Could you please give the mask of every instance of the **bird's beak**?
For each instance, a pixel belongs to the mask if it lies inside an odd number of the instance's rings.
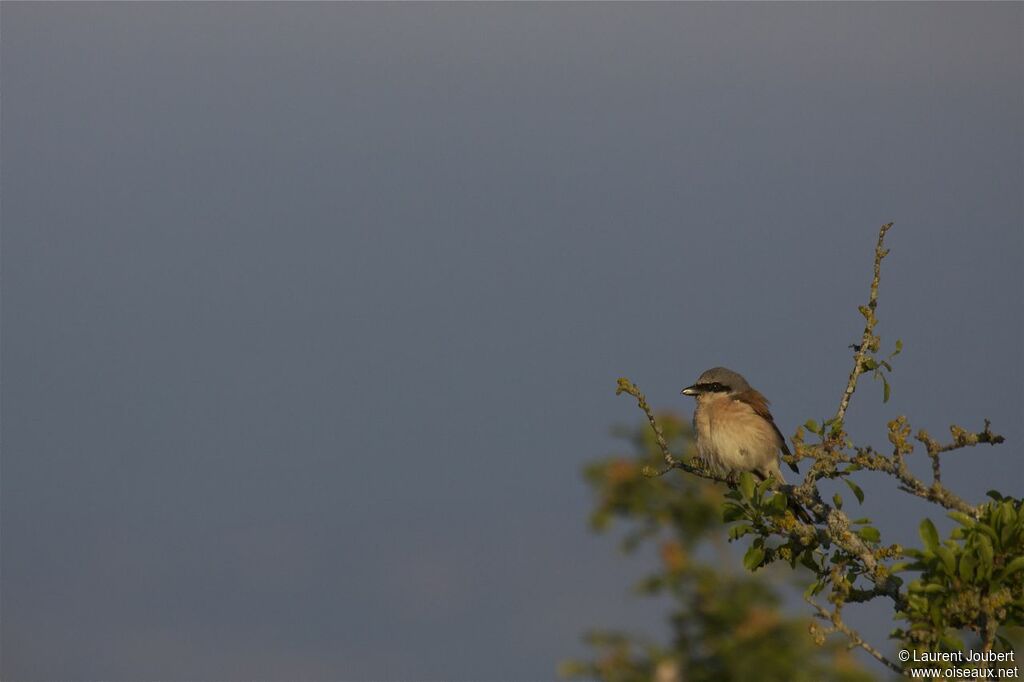
[[[689,396],[694,396],[698,395],[699,391],[696,384],[682,389],[681,394]]]

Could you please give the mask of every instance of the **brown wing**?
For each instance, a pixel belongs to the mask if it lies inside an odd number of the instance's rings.
[[[773,417],[768,408],[769,402],[764,396],[754,389],[750,389],[735,395],[734,398],[749,405],[754,411],[757,414],[766,420],[772,427],[776,434],[779,446],[782,451],[786,456],[791,454],[785,439],[775,423]]]

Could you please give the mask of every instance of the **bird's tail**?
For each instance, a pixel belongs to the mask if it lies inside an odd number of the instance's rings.
[[[808,512],[787,493],[787,507],[794,515],[798,519],[806,524],[813,524],[812,518]],[[769,475],[776,479],[776,486],[781,485],[788,488],[789,487],[786,483],[781,471],[776,463],[774,469],[769,471]],[[762,480],[767,478],[764,473],[755,470],[754,474]]]
[[[809,513],[791,497],[787,496],[787,506],[794,515],[797,518],[805,524],[813,524],[813,521]]]

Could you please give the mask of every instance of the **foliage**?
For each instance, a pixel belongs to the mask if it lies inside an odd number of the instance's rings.
[[[965,649],[964,641],[954,633],[962,631],[972,632],[982,643],[995,639],[1003,650],[1013,650],[1011,642],[996,631],[1000,624],[1024,622],[1024,507],[1019,499],[1005,498],[995,491],[989,491],[993,501],[983,506],[979,519],[957,511],[948,515],[960,524],[944,542],[940,543],[938,533],[932,521],[926,518],[919,526],[923,549],[907,549],[903,553],[916,561],[897,567],[902,570],[921,571],[920,577],[909,583],[907,603],[900,616],[908,625],[895,633],[918,651],[959,651]]]
[[[881,599],[890,605],[899,626],[890,634],[903,648],[923,655],[975,651],[987,657],[1012,650],[1012,635],[1024,625],[1024,513],[1022,501],[991,490],[989,504],[974,504],[960,497],[942,481],[941,458],[946,452],[982,444],[997,445],[1004,439],[991,431],[988,420],[978,433],[953,424],[950,443],[942,443],[922,429],[913,435],[908,418],[899,415],[888,423],[889,453],[855,443],[845,427],[846,413],[861,377],[866,374],[883,381],[882,401],[888,402],[891,386],[887,376],[903,344],[897,341],[892,352],[883,357],[881,339],[875,332],[881,264],[889,252],[883,246],[889,223],[879,230],[868,303],[858,308],[866,323],[859,343],[853,345],[853,367],[834,415],[820,423],[809,419],[792,437],[792,455],[784,457],[789,464],[810,463],[801,482],[777,491],[745,474],[732,481],[706,468],[702,462],[674,456],[682,428],[672,416],[655,417],[641,391],[626,378],[619,379],[617,392],[633,396],[651,424],[641,451],[659,453],[664,463],[658,471],[650,458],[642,471],[625,461],[595,465],[587,474],[602,496],[594,519],[599,527],[612,515],[626,516],[640,525],[626,540],[633,543],[661,529],[670,529],[688,568],[678,575],[669,571],[649,584],[672,591],[680,606],[676,613],[700,634],[678,637],[668,655],[685,665],[686,679],[732,679],[743,653],[715,647],[713,620],[695,606],[703,569],[713,574],[712,591],[723,590],[733,597],[751,589],[748,618],[755,609],[774,606],[767,582],[749,583],[722,570],[731,563],[720,556],[712,569],[691,559],[693,546],[716,536],[715,524],[699,525],[722,509],[730,540],[749,542],[741,563],[750,572],[774,565],[808,570],[804,596],[824,625],[811,629],[815,642],[827,644],[829,635],[842,634],[850,648],[858,646],[894,672],[905,674],[916,661],[893,661],[842,620],[844,606]],[[818,485],[824,480],[841,480],[860,503],[866,494],[856,479],[865,470],[890,475],[902,491],[946,509],[959,526],[942,542],[932,521],[926,518],[921,525],[922,549],[884,543],[882,530],[868,518],[852,519],[843,511],[843,497],[837,493],[826,502]],[[931,465],[931,481],[916,477],[905,463],[917,446],[919,442]],[[651,653],[640,659],[620,640],[615,640],[613,660],[636,666],[646,660],[648,680],[653,673]],[[630,679],[595,665],[577,671],[604,679]],[[952,664],[984,674],[999,666],[985,660]],[[813,523],[803,523],[789,509],[795,504],[813,514]],[[702,492],[712,481],[728,486],[722,500],[716,498],[718,488]],[[737,619],[724,634],[743,632],[736,610],[729,613]],[[790,641],[787,656],[799,650],[801,643]],[[785,628],[788,624],[778,616],[774,627]],[[690,476],[664,476],[678,469]],[[759,666],[756,679],[767,679]]]
[[[627,523],[622,546],[629,553],[649,544],[657,544],[660,568],[639,582],[636,589],[643,594],[667,596],[672,601],[670,644],[661,645],[615,632],[592,632],[586,641],[599,652],[594,661],[566,661],[560,670],[564,676],[587,677],[616,682],[674,682],[678,680],[718,682],[756,680],[858,682],[874,679],[860,668],[846,648],[833,640],[820,649],[807,635],[810,620],[781,613],[780,575],[750,574],[736,567],[736,559],[728,546],[726,528],[721,524],[723,490],[712,482],[691,476],[645,477],[644,469],[659,462],[660,451],[649,428],[625,433],[637,454],[598,461],[587,467],[585,474],[598,499],[590,521],[597,531],[608,531],[616,518]],[[687,449],[692,442],[691,427],[675,414],[662,414],[657,418],[667,440],[676,447]]]

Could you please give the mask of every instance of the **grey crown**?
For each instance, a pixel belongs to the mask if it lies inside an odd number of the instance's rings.
[[[741,374],[724,367],[714,367],[703,372],[697,380],[696,385],[718,383],[729,387],[732,393],[737,393],[745,391],[751,388],[749,384]]]

